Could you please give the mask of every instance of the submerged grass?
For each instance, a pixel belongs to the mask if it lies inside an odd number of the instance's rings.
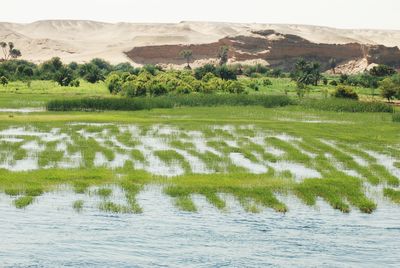
[[[16,208],[21,209],[25,208],[34,202],[34,197],[32,196],[23,196],[18,198],[13,202]]]
[[[400,190],[396,190],[389,188],[385,188],[384,191],[384,196],[388,197],[389,198],[394,202],[400,204]]]
[[[77,200],[73,202],[73,209],[77,212],[79,213],[82,212],[83,208],[84,202],[83,200]]]

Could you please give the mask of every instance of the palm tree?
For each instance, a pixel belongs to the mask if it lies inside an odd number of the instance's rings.
[[[8,42],[8,44],[5,42],[0,42],[0,46],[2,49],[4,56],[3,61],[9,60],[10,58],[14,59],[19,57],[22,55],[20,50],[15,48],[15,46],[13,42]],[[7,52],[7,48],[8,46],[8,50]]]
[[[2,49],[4,55],[4,59],[2,60],[5,60],[7,56],[7,50],[6,52],[7,44],[7,43],[2,41],[1,43],[0,41],[0,46]]]
[[[222,65],[226,64],[228,61],[228,57],[229,47],[227,46],[221,46],[219,49],[217,56],[220,61],[219,64]]]
[[[187,64],[187,68],[189,68],[190,70],[191,66],[190,68],[190,63],[192,56],[193,55],[192,50],[183,50],[180,52],[180,56],[181,56],[186,60]]]
[[[329,61],[329,64],[331,69],[334,75],[335,73],[336,75],[336,71],[337,63],[335,58],[331,58]]]

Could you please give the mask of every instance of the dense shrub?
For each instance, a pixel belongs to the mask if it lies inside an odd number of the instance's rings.
[[[386,65],[381,64],[377,66],[374,66],[369,72],[370,75],[378,77],[391,76],[395,74],[396,72],[397,71],[393,68]]]
[[[337,86],[338,84],[336,80],[333,80],[328,83],[333,86]]]
[[[138,110],[158,108],[170,108],[182,106],[222,106],[220,105],[235,106],[260,105],[266,107],[277,107],[293,104],[289,97],[283,96],[255,95],[248,95],[222,94],[218,95],[198,94],[191,94],[189,95],[179,95],[155,97],[137,98],[106,98],[102,99],[94,98],[67,100],[56,100],[50,101],[47,105],[47,109],[50,111],[66,111],[77,110],[81,111],[90,110]]]
[[[0,79],[0,83],[2,86],[6,86],[9,82],[7,78],[5,76],[1,76]]]
[[[349,99],[358,100],[358,96],[356,92],[354,92],[351,88],[347,87],[346,87],[341,86],[337,88],[332,95],[333,97],[338,98],[344,98]]]
[[[381,96],[385,98],[389,101],[395,98],[396,98],[400,99],[400,75],[397,75],[390,78],[386,78],[378,84],[380,85]]]
[[[312,99],[304,100],[299,103],[302,106],[313,109],[320,110],[340,112],[382,112],[393,113],[393,107],[387,104],[380,102],[363,102],[354,100],[333,98],[331,99],[318,100]]]

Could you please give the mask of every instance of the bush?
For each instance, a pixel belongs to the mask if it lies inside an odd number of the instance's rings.
[[[80,81],[78,79],[74,79],[76,80],[71,81],[70,86],[75,87],[79,87],[80,85]]]
[[[272,83],[269,79],[265,78],[263,79],[262,80],[262,85],[264,86],[268,86],[272,85]]]
[[[336,80],[333,80],[328,83],[333,86],[337,86],[338,84]]]
[[[400,80],[398,76],[395,76],[391,78],[387,78],[380,82],[380,86],[381,96],[385,98],[389,101],[390,101],[395,98],[400,98]]]
[[[358,96],[356,92],[354,92],[351,88],[340,86],[342,87],[338,87],[332,95],[333,97],[338,98],[342,98],[349,99],[358,100]]]
[[[0,83],[2,86],[6,86],[9,82],[7,78],[5,76],[1,76],[0,79]]]
[[[304,107],[319,110],[331,111],[340,112],[380,112],[393,113],[393,107],[387,104],[380,102],[363,102],[354,100],[346,99],[332,98],[334,99],[317,100],[313,99],[314,100],[304,100],[300,102],[300,105]]]
[[[396,72],[397,71],[393,68],[386,65],[380,64],[380,65],[373,67],[369,72],[370,75],[378,77],[391,76],[395,74]]]

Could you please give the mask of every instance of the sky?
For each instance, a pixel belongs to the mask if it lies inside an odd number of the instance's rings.
[[[92,20],[110,22],[167,22],[174,23],[182,21],[217,21],[226,22],[304,24],[348,28],[394,29],[400,31],[400,0],[98,0],[1,0],[0,10],[0,21],[13,22],[31,22],[39,20],[58,19]]]

